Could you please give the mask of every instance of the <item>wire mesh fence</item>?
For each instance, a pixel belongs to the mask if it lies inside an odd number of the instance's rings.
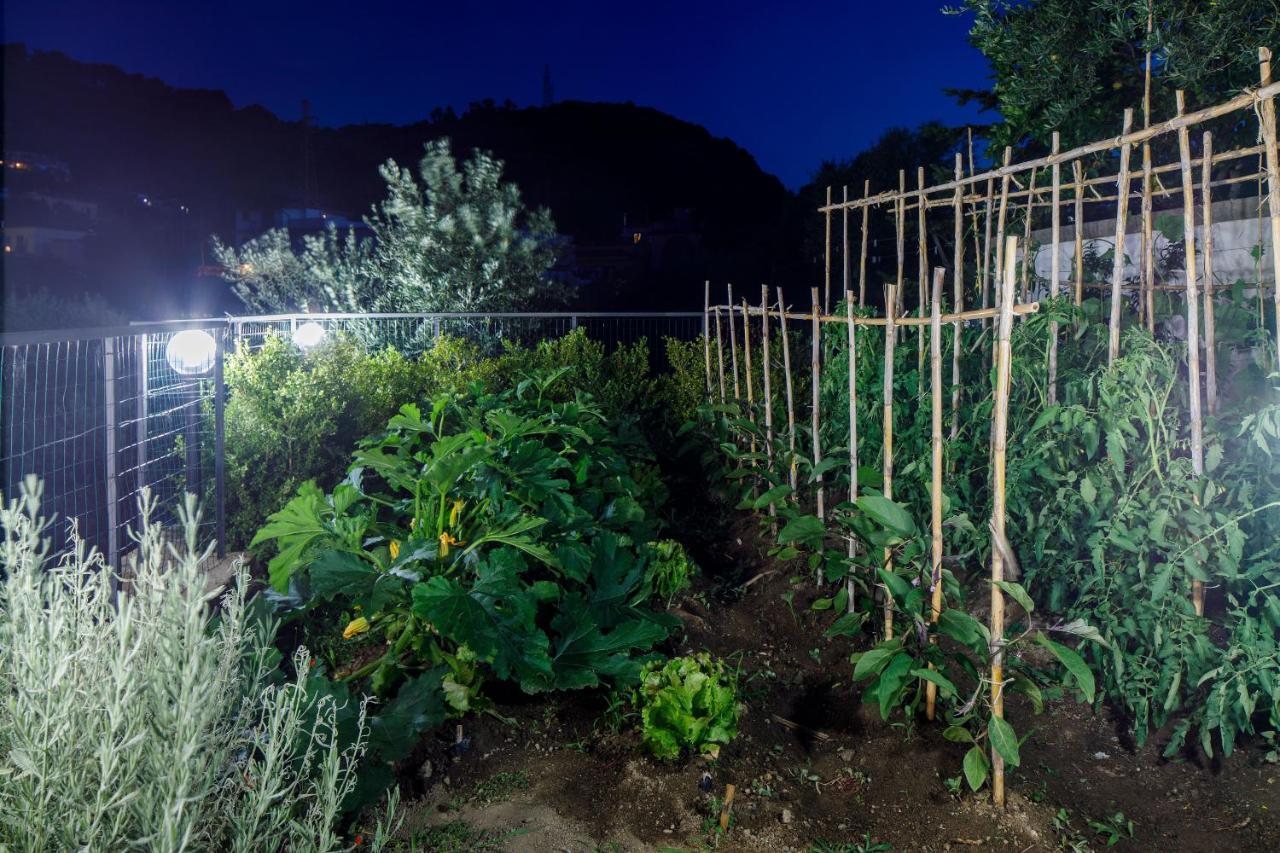
[[[411,355],[424,351],[442,334],[478,342],[487,353],[515,344],[527,346],[580,329],[610,349],[648,338],[656,352],[663,337],[691,340],[703,332],[701,312],[621,314],[588,313],[504,314],[297,314],[138,324],[128,327],[0,334],[0,489],[6,497],[16,496],[25,476],[36,475],[44,481],[44,513],[53,519],[51,545],[55,552],[64,548],[73,529],[115,566],[133,547],[129,534],[138,524],[138,498],[148,488],[157,501],[156,520],[172,527],[184,492],[196,493],[203,508],[199,539],[223,544],[225,509],[223,478],[224,443],[223,412],[228,391],[223,380],[224,357],[232,348],[258,349],[270,334],[284,335],[305,349],[337,333],[371,348],[393,347]]]

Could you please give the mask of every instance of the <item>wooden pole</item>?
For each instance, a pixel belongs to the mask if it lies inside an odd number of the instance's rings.
[[[953,312],[963,311],[964,255],[964,214],[963,191],[958,187],[953,197],[954,230],[953,235]],[[951,403],[950,438],[954,441],[958,435],[960,394],[960,361],[962,329],[961,323],[957,322],[953,324],[953,341],[951,382],[952,386]],[[963,175],[964,167],[962,155],[956,152],[954,168],[957,180]],[[970,136],[970,152],[972,152],[972,137]],[[937,306],[936,313],[940,314],[941,307]]]
[[[1108,351],[1108,365],[1112,364],[1119,355],[1123,273],[1125,260],[1124,243],[1128,212],[1130,146],[1122,144],[1120,148],[1120,169],[1117,181],[1117,204],[1109,328]],[[1123,121],[1123,135],[1127,135],[1131,130],[1134,111],[1130,108],[1125,110]]]
[[[1050,285],[1050,297],[1056,299],[1059,294],[1060,264],[1060,199],[1060,164],[1055,162],[1051,168],[1051,232]],[[1057,399],[1056,384],[1058,361],[1058,323],[1051,320],[1049,328],[1048,373],[1048,403],[1053,406]],[[1060,134],[1055,130],[1052,134],[1051,148],[1052,154],[1057,154],[1060,147]]]
[[[1013,288],[1015,273],[1016,238],[1009,237],[1001,286],[1001,312],[998,323],[996,362],[996,381],[993,416],[992,479],[992,515],[991,524],[994,541],[991,550],[990,624],[991,646],[991,703],[993,716],[1003,719],[1004,599],[999,583],[1003,580],[1003,551],[994,543],[1005,538],[1005,499],[1007,434],[1011,365],[1011,338]],[[993,744],[991,750],[993,803],[1002,808],[1005,802],[1004,775],[1004,760]]]
[[[860,308],[865,305],[866,281],[866,267],[868,247],[868,223],[869,205],[862,208],[860,257],[859,268],[859,281],[858,304]],[[864,183],[864,199],[870,195],[870,180],[866,179]]]
[[[1212,132],[1204,131],[1202,139],[1204,157],[1202,169],[1203,222],[1202,229],[1203,237],[1204,295],[1205,371],[1206,404],[1210,414],[1216,414],[1218,406],[1216,366],[1216,347],[1213,256],[1214,250],[1212,231],[1213,220],[1211,179],[1212,165]]]
[[[712,392],[712,383],[709,327],[710,283],[707,279],[704,284],[704,305],[702,329],[703,333],[706,389],[709,398]]]
[[[1203,476],[1204,470],[1199,353],[1199,314],[1195,236],[1194,182],[1191,164],[1189,131],[1184,127],[1177,130],[1182,176],[1186,286],[1186,303],[1189,400],[1193,473],[1198,478]],[[1193,605],[1197,614],[1204,615],[1204,587],[1201,581],[1193,580],[1192,589]],[[1177,114],[1182,115],[1185,110],[1185,94],[1179,89],[1176,93]]]
[[[1277,323],[1277,355],[1280,359],[1280,145],[1278,145],[1275,101],[1274,95],[1262,98],[1260,108],[1261,122],[1266,154],[1266,167],[1269,207],[1269,214],[1274,282],[1273,293],[1275,315]],[[1272,85],[1271,52],[1268,47],[1259,48],[1261,86],[1265,89]]]
[[[734,395],[735,402],[740,402],[740,388],[736,336],[736,324],[734,318],[734,304],[732,286],[730,282],[727,286],[727,304],[732,372]]]
[[[787,329],[785,304],[782,289],[778,286],[777,295],[780,317],[780,328],[783,352],[788,429],[789,457],[789,483],[792,489],[794,500],[797,487],[796,440],[796,426],[789,339]]]
[[[1083,294],[1083,283],[1085,277],[1083,247],[1083,231],[1084,225],[1083,204],[1084,188],[1082,163],[1077,160],[1072,163],[1075,188],[1074,201],[1074,242],[1075,279],[1074,302],[1077,307],[1081,306]]]
[[[846,289],[846,310],[848,322],[848,352],[849,444],[850,477],[849,498],[851,504],[856,503],[858,495],[858,451],[856,379],[857,365],[856,354],[857,340],[856,335],[857,325],[854,317],[853,294]],[[855,610],[855,588],[852,571],[852,561],[856,554],[856,545],[854,537],[850,536],[848,540],[848,556],[850,560],[850,567],[846,582],[846,611],[852,614]]]
[[[724,365],[722,328],[720,316],[720,310],[718,306],[714,310],[716,337],[717,359],[719,382],[719,391],[720,403],[723,405],[726,401],[726,385]]]
[[[939,267],[934,270],[930,333],[931,383],[932,406],[931,417],[932,476],[931,483],[931,548],[930,623],[937,623],[941,613],[943,601],[942,576],[942,472],[943,466],[942,421],[941,314],[940,307],[942,286],[946,273],[944,268]],[[932,721],[935,717],[937,685],[926,680],[926,717]],[[930,642],[937,642],[935,634]]]
[[[761,318],[763,375],[764,411],[766,434],[766,448],[767,468],[771,473],[774,469],[774,450],[773,405],[771,379],[770,328],[768,308],[768,286],[761,284]],[[769,505],[770,518],[776,518],[776,504],[771,501]]]
[[[886,303],[885,356],[883,391],[883,418],[882,422],[883,436],[883,495],[892,501],[893,488],[893,389],[895,338],[895,308],[897,301],[897,285],[891,285]],[[893,638],[893,600],[887,586],[882,585],[884,612],[884,639]],[[884,554],[886,571],[892,572],[892,551],[886,547]]]
[[[812,314],[811,373],[812,403],[811,405],[812,450],[816,484],[816,514],[819,520],[825,520],[825,514],[823,476],[817,472],[822,460],[820,430],[820,367],[821,339],[820,310],[818,288],[811,288]],[[819,565],[816,581],[820,586],[822,579],[822,571]]]
[[[832,193],[831,186],[827,185],[826,190],[825,239],[824,252],[824,290],[823,313],[830,313],[831,265],[831,205]]]

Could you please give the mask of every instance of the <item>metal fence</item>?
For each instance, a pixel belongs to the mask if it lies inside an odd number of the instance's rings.
[[[608,313],[523,314],[306,314],[235,317],[76,330],[0,334],[0,490],[7,497],[15,496],[24,477],[32,473],[44,480],[44,513],[53,518],[53,549],[62,548],[73,528],[115,566],[132,547],[129,531],[137,526],[139,493],[146,486],[158,500],[158,521],[172,526],[182,493],[195,492],[204,506],[200,532],[202,541],[216,540],[221,553],[225,527],[223,411],[227,397],[223,369],[227,352],[238,347],[257,349],[269,334],[281,334],[306,347],[337,333],[372,347],[392,346],[412,355],[422,351],[441,335],[469,338],[497,351],[509,344],[530,345],[580,329],[610,349],[646,338],[656,342],[663,337],[692,340],[702,333],[702,313]]]

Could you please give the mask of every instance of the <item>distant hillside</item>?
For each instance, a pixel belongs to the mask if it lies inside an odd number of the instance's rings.
[[[566,102],[539,109],[477,103],[461,115],[437,110],[429,119],[408,126],[366,125],[311,129],[305,157],[307,130],[300,121],[285,121],[259,106],[235,108],[223,92],[182,89],[111,66],[82,63],[56,52],[30,51],[18,44],[4,47],[5,152],[34,152],[66,162],[72,177],[66,192],[124,209],[139,196],[186,208],[187,223],[168,233],[165,256],[193,271],[201,260],[201,244],[208,232],[233,237],[236,211],[312,205],[360,216],[383,194],[376,167],[389,157],[414,166],[427,139],[449,136],[459,154],[480,146],[502,158],[530,204],[550,207],[560,230],[582,247],[622,243],[624,218],[629,227],[680,218],[696,233],[697,250],[674,272],[633,279],[622,292],[601,295],[594,302],[628,307],[677,308],[701,304],[701,278],[781,282],[796,276],[800,239],[794,196],[737,144],[658,111],[629,104]],[[94,269],[93,281],[139,281],[137,273],[116,267],[131,255],[116,245],[110,259]],[[179,271],[147,271],[160,286]],[[307,199],[304,162],[311,161],[312,189]],[[135,229],[116,229],[117,243]],[[185,240],[179,253],[171,243]]]

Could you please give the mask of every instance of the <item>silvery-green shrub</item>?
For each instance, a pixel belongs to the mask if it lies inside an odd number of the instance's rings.
[[[210,554],[196,546],[198,511],[190,495],[181,514],[185,540],[175,545],[150,519],[155,503],[144,495],[134,568],[121,578],[73,534],[66,555],[51,561],[45,523],[39,516],[42,484],[28,477],[20,496],[0,508],[0,848],[27,850],[337,850],[346,846],[335,829],[343,798],[353,789],[367,734],[362,706],[355,743],[339,743],[333,700],[308,698],[309,653],[299,649],[292,681],[280,676],[272,643],[276,624],[253,616],[246,602],[247,574],[240,566],[226,591],[210,590],[200,562]]]

